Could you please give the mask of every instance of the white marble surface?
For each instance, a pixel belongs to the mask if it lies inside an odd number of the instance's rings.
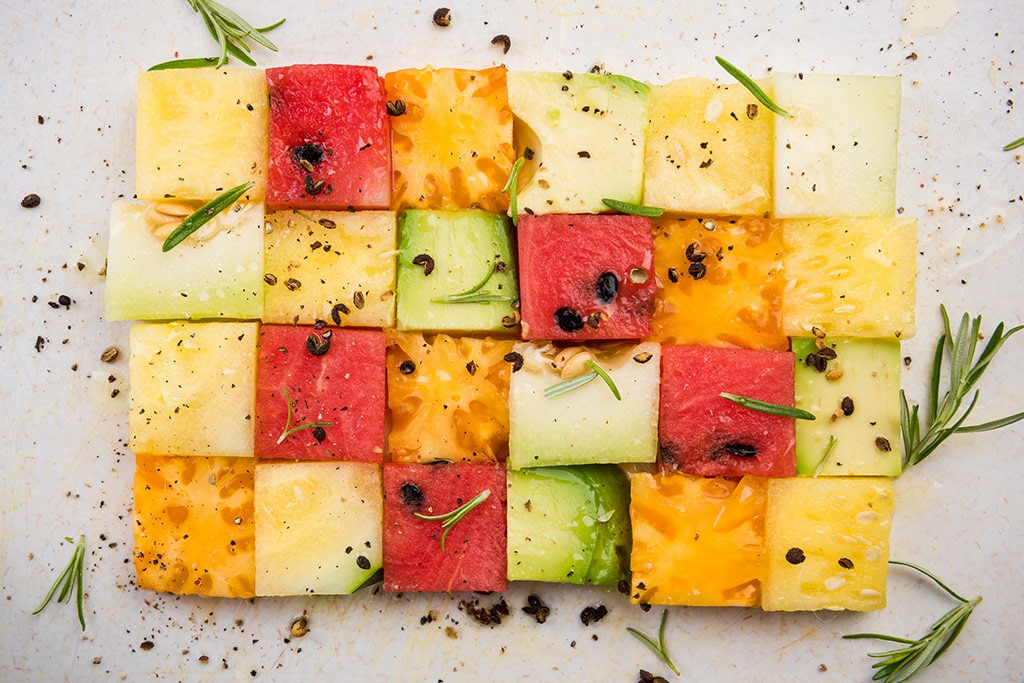
[[[184,0],[132,2],[38,0],[0,3],[0,131],[5,152],[0,163],[0,432],[0,679],[13,681],[160,680],[546,680],[636,681],[639,667],[665,674],[653,656],[624,631],[625,625],[655,631],[660,609],[644,614],[609,590],[517,585],[507,593],[515,615],[498,628],[480,627],[458,610],[459,595],[268,599],[232,602],[158,595],[132,587],[130,493],[133,459],[126,449],[126,360],[101,364],[99,354],[111,344],[126,350],[128,325],[101,320],[106,226],[111,201],[133,193],[135,81],[139,71],[160,60],[213,53],[211,40]],[[327,61],[374,64],[382,71],[411,66],[487,66],[503,62],[513,69],[588,70],[593,64],[655,83],[690,74],[724,78],[712,58],[719,53],[757,76],[770,70],[899,75],[904,78],[898,205],[920,219],[919,336],[904,345],[913,362],[903,381],[913,399],[923,397],[940,304],[985,315],[987,330],[997,321],[1024,322],[1020,251],[1024,174],[1019,156],[1000,147],[1024,134],[1023,2],[976,3],[956,0],[691,2],[484,2],[452,0],[452,25],[444,31],[430,25],[435,5],[419,2],[255,1],[230,3],[256,23],[289,18],[271,37],[283,48],[280,54],[256,53],[261,66]],[[923,680],[1020,681],[1024,665],[1018,640],[1024,622],[1021,429],[960,437],[899,481],[893,556],[929,566],[962,592],[986,598],[962,637]],[[673,609],[666,638],[686,681],[867,681],[874,642],[840,640],[840,634],[867,630],[916,635],[951,605],[941,593],[901,570],[891,574],[889,609],[868,615],[769,614],[747,609]],[[59,540],[84,533],[89,541],[85,634],[67,605],[29,616],[72,550]],[[977,415],[985,419],[1021,409],[1024,335],[1010,342],[983,384]],[[549,622],[539,626],[518,612],[533,588],[553,607]],[[311,634],[286,644],[288,624],[303,609],[310,613]],[[601,601],[612,610],[602,622],[583,628],[578,610]],[[40,208],[22,209],[19,199],[32,191],[43,197]],[[512,37],[507,56],[489,41],[500,32]],[[47,306],[63,293],[74,301],[68,309]],[[431,609],[437,621],[419,624]]]

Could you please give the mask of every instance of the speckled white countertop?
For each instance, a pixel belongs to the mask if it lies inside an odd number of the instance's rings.
[[[127,362],[101,363],[99,354],[111,344],[126,351],[128,324],[102,321],[103,265],[110,204],[133,191],[136,77],[156,61],[213,53],[211,40],[184,0],[133,2],[40,0],[0,3],[0,92],[0,131],[5,152],[0,167],[0,431],[0,681],[167,680],[616,681],[633,683],[640,668],[663,672],[656,659],[623,629],[631,625],[653,633],[661,610],[643,613],[609,589],[517,584],[506,594],[515,614],[499,627],[481,627],[458,609],[459,595],[390,595],[224,601],[152,594],[132,586],[130,484],[135,462],[125,447]],[[924,395],[931,349],[939,329],[938,303],[985,316],[987,330],[997,321],[1024,322],[1021,254],[1024,171],[1019,157],[1000,148],[1024,134],[1024,27],[1024,1],[979,3],[957,0],[691,2],[452,2],[452,25],[444,31],[431,26],[435,3],[256,0],[228,2],[256,24],[289,18],[273,35],[281,54],[256,53],[261,66],[311,62],[372,64],[382,71],[421,65],[587,71],[593,64],[654,83],[692,74],[725,79],[713,58],[720,53],[755,76],[781,71],[899,75],[904,78],[898,205],[920,220],[918,336],[903,346],[913,361],[903,384],[915,401]],[[899,480],[892,555],[930,567],[960,592],[985,598],[962,637],[923,680],[1021,681],[1024,663],[1018,638],[1024,624],[1023,427],[963,436]],[[839,635],[862,630],[917,635],[951,605],[943,593],[899,569],[891,573],[889,608],[875,614],[779,614],[750,609],[673,609],[666,638],[685,681],[869,681],[873,641],[841,641]],[[89,539],[85,634],[67,605],[29,616],[72,551],[60,539],[83,534]],[[1023,408],[1024,336],[1011,340],[984,382],[976,416],[990,419]],[[544,626],[518,612],[532,589],[553,607]],[[307,609],[312,630],[305,638],[286,641],[290,620]],[[584,628],[579,609],[599,602],[611,608],[605,620]],[[512,37],[507,56],[489,42],[499,32]],[[24,209],[18,203],[29,192],[43,198],[38,209]],[[50,307],[64,293],[71,306]],[[430,610],[437,620],[420,625]]]

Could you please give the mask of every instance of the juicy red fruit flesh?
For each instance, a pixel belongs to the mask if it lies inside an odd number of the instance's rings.
[[[679,471],[698,476],[744,476],[790,477],[796,475],[795,454],[795,424],[793,419],[770,415],[740,405],[719,396],[724,392],[788,406],[793,406],[794,388],[793,358],[790,352],[663,345],[662,350],[662,369],[659,426],[659,465],[663,472]]]
[[[390,121],[387,112],[382,81],[374,67],[338,65],[297,65],[267,70],[270,105],[269,128],[269,167],[266,200],[269,210],[304,209],[389,208],[391,197]]]
[[[504,591],[507,587],[506,568],[506,480],[504,466],[500,464],[477,465],[468,463],[422,464],[388,462],[383,469],[385,499],[384,516],[384,589],[390,591]],[[442,520],[421,520],[414,514],[437,515],[452,512],[489,488],[490,495],[450,528],[441,551]]]
[[[520,215],[518,227],[522,334],[524,339],[640,339],[651,335],[656,285],[653,270],[653,244],[649,219],[636,216],[614,215],[551,215]]]
[[[255,455],[260,458],[378,462],[383,461],[385,410],[385,339],[382,331],[330,328],[318,331],[314,327],[263,325],[260,330],[257,370]],[[278,443],[285,428],[330,421],[330,425],[312,426],[296,431]],[[292,404],[292,418],[288,426],[288,403],[284,391],[285,387]]]

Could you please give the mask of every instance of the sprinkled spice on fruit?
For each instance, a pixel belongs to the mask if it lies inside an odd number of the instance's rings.
[[[412,259],[413,265],[422,266],[425,276],[429,276],[433,272],[435,265],[433,258],[427,254],[419,254]]]
[[[556,310],[554,316],[555,321],[559,328],[567,332],[576,332],[583,329],[584,323],[582,315],[574,309],[567,307],[563,307]]]
[[[794,547],[789,549],[786,554],[786,559],[790,564],[797,565],[805,561],[806,557],[802,549]]]

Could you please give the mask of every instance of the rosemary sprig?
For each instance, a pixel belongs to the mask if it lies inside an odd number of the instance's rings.
[[[872,680],[888,683],[901,683],[915,678],[940,657],[953,643],[962,631],[976,606],[982,599],[981,595],[969,600],[959,595],[928,570],[908,562],[889,560],[890,564],[908,567],[926,575],[959,603],[930,626],[928,633],[916,640],[876,633],[860,633],[844,635],[843,639],[873,639],[902,644],[902,647],[882,652],[869,653],[869,657],[876,658],[880,660],[871,667],[876,670]]]
[[[1024,411],[982,424],[962,426],[978,401],[980,391],[975,390],[967,409],[960,410],[964,400],[978,381],[1006,340],[1024,327],[1019,325],[1004,332],[1004,323],[1000,322],[989,336],[987,344],[975,360],[975,354],[980,336],[981,315],[972,319],[965,313],[962,317],[955,335],[951,332],[950,320],[945,307],[941,306],[945,332],[939,337],[934,355],[928,401],[928,421],[924,426],[918,405],[909,406],[904,390],[900,391],[901,427],[903,447],[902,462],[903,472],[927,458],[944,440],[956,433],[982,432],[1000,428],[1024,419]],[[940,396],[944,358],[948,352],[950,359],[947,382],[949,388]]]
[[[663,611],[658,634],[658,640],[656,641],[651,637],[631,627],[625,628],[629,633],[646,646],[660,658],[673,672],[677,676],[681,675],[679,670],[672,661],[665,646],[664,635],[667,620],[668,610]]]
[[[174,69],[193,68],[212,67],[218,63],[218,57],[202,57],[200,58],[189,58],[172,60],[156,64],[150,67],[147,71],[157,71]]]
[[[602,203],[606,206],[620,213],[639,216],[655,218],[663,215],[665,211],[663,208],[648,206],[626,202],[609,198],[603,198]]]
[[[487,499],[491,493],[491,489],[485,489],[468,502],[449,512],[437,515],[426,515],[419,513],[413,513],[414,516],[421,519],[430,521],[435,520],[441,520],[444,531],[441,536],[440,541],[441,551],[444,552],[446,536],[454,525],[456,524],[471,511]]]
[[[250,181],[225,191],[190,215],[167,236],[162,246],[162,251],[166,252],[174,248],[201,227],[232,205],[254,186],[254,181]]]
[[[807,411],[793,407],[754,399],[725,392],[721,392],[719,396],[742,406],[763,413],[776,416],[813,421],[816,419],[814,415]]]
[[[58,602],[63,603],[70,602],[72,592],[74,592],[76,601],[79,622],[83,631],[86,627],[84,613],[84,574],[85,538],[82,534],[77,542],[71,559],[62,572],[55,581],[39,607],[32,614],[38,614],[45,609],[59,589]],[[65,537],[66,541],[70,543],[73,539]]]
[[[292,407],[292,403],[287,387],[282,386],[282,390],[287,403],[287,411],[286,424],[284,430],[276,441],[279,446],[286,439],[293,434],[306,429],[320,426],[322,427],[333,426],[333,422],[326,421],[318,422],[309,422],[300,424],[293,427],[291,425],[293,414]]]
[[[501,192],[509,194],[510,207],[509,211],[513,225],[517,226],[518,222],[518,203],[517,199],[519,174],[525,162],[525,156],[520,156],[514,163],[511,169],[509,177]]]
[[[498,263],[496,262],[491,265],[483,279],[470,289],[460,293],[447,295],[431,299],[432,303],[479,303],[502,302],[511,302],[514,297],[494,294],[488,291],[482,291],[491,278],[498,269]]]
[[[838,443],[838,439],[833,435],[831,435],[825,449],[823,456],[817,465],[813,473],[813,478],[817,478],[823,469],[826,463],[831,456]]]
[[[720,57],[716,56],[717,63],[739,82],[743,86],[764,106],[777,115],[789,118],[794,117],[773,101],[756,82],[735,66],[729,62]]]
[[[1009,143],[1003,147],[1003,151],[1010,151],[1018,148],[1024,146],[1024,136]]]
[[[252,52],[245,40],[250,39],[269,50],[278,51],[277,46],[263,35],[285,23],[285,18],[267,27],[256,28],[235,12],[214,0],[188,0],[190,5],[202,18],[210,33],[219,44],[221,53],[214,65],[217,69],[227,63],[229,55],[250,66],[256,66],[256,62],[246,53]]]
[[[622,401],[621,395],[611,376],[595,362],[587,360],[584,365],[590,368],[589,372],[564,380],[545,388],[544,393],[545,398],[549,399],[569,392],[586,384],[599,377],[603,379],[611,391],[616,400]]]

